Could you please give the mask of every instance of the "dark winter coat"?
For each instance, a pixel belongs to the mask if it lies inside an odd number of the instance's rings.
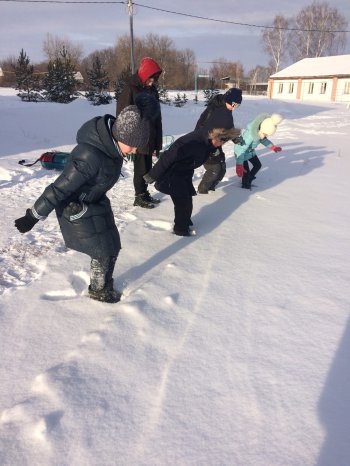
[[[150,86],[143,86],[143,85],[137,73],[135,73],[125,85],[121,94],[118,99],[116,116],[118,116],[124,108],[130,105],[135,105],[135,98],[137,94],[142,92],[154,96],[159,103],[159,95],[157,89],[154,85]],[[152,154],[155,150],[159,152],[162,148],[162,124],[161,111],[159,114],[151,123],[151,132],[148,144],[146,147],[138,148],[138,153],[143,154]]]
[[[55,208],[56,213],[66,246],[95,258],[117,255],[121,247],[119,234],[115,222],[109,199],[105,193],[112,188],[120,176],[123,159],[113,141],[110,130],[115,118],[109,114],[103,117],[96,117],[84,124],[77,133],[77,145],[73,150],[70,157],[61,175],[50,185],[46,189],[33,206],[34,215],[45,217]]]
[[[199,130],[186,134],[175,141],[168,150],[164,152],[148,174],[156,181],[155,187],[159,191],[168,194],[180,197],[189,197],[197,194],[193,186],[192,181],[194,170],[206,162],[210,154],[217,150],[211,143],[206,134]]]
[[[202,113],[199,118],[196,125],[195,130],[202,128],[208,132],[214,128],[223,128],[227,129],[234,128],[234,122],[232,114],[232,110],[227,109],[224,99],[224,95],[220,94],[213,97],[210,101],[206,109]]]
[[[234,122],[231,110],[228,109],[224,100],[224,95],[220,94],[213,97],[206,108],[202,113],[196,124],[195,130],[200,129],[207,132],[215,128],[223,128],[227,129],[234,128]],[[215,155],[211,155],[206,162],[206,165],[217,164],[225,162],[225,155],[221,147],[216,151]]]

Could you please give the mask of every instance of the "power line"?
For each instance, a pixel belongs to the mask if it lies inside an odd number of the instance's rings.
[[[185,16],[193,18],[200,19],[217,22],[242,26],[259,28],[264,29],[273,29],[294,31],[313,32],[341,33],[346,33],[350,31],[344,30],[327,30],[309,29],[291,28],[287,28],[271,26],[265,26],[253,24],[243,23],[226,20],[215,19],[206,17],[189,14],[172,11],[154,7],[144,5],[136,3],[133,4],[145,8],[163,12]]]
[[[350,30],[330,30],[310,29],[279,27],[263,25],[252,24],[218,19],[195,15],[163,9],[137,3],[133,3],[133,5],[148,9],[187,17],[209,21],[222,23],[248,27],[252,27],[262,29],[271,29],[292,31],[309,32],[338,33],[349,33]],[[122,4],[127,5],[126,1],[104,0],[99,1],[95,0],[70,0],[72,1],[65,0],[59,1],[61,0],[0,0],[0,2],[35,3],[75,4]]]

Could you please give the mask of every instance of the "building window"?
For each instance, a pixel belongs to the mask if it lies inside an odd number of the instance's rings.
[[[278,93],[283,93],[283,83],[280,83],[278,89]]]
[[[314,87],[314,83],[312,82],[309,83],[308,94],[313,94]]]
[[[289,93],[293,93],[294,89],[294,83],[289,83]]]
[[[327,83],[326,82],[322,82],[321,85],[320,94],[325,94],[326,92]]]
[[[350,94],[350,81],[346,81],[348,82],[345,82],[344,90],[344,94]]]

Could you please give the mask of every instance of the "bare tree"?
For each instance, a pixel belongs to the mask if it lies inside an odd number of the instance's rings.
[[[273,67],[273,72],[277,72],[280,68],[282,62],[286,55],[287,51],[287,41],[288,33],[287,29],[289,24],[289,21],[281,15],[277,15],[274,19],[273,24],[274,28],[272,29],[268,28],[264,29],[262,33],[263,47],[265,51],[270,57],[270,62]]]
[[[257,84],[262,83],[267,83],[270,75],[273,74],[274,70],[273,67],[266,67],[259,65],[256,66],[256,67],[251,70],[248,74],[249,78],[249,85],[250,93],[255,94],[257,91]]]
[[[163,70],[160,81],[163,86],[169,88],[187,89],[193,86],[194,75],[195,57],[194,53],[189,49],[182,51],[177,50],[174,45],[172,40],[166,36],[159,36],[155,34],[149,34],[144,38],[134,38],[134,48],[136,67],[139,64],[142,58],[148,56],[157,61]],[[115,49],[117,60],[116,68],[118,69],[118,75],[130,65],[130,39],[128,35],[124,35],[118,39]]]
[[[48,33],[43,43],[43,51],[47,57],[48,61],[53,61],[57,59],[61,56],[63,50],[65,50],[69,57],[72,63],[75,68],[80,63],[83,53],[82,46],[75,44],[67,38],[61,38]]]
[[[300,29],[299,31],[291,31],[289,35],[289,41],[290,47],[289,51],[291,58],[295,61],[308,57],[317,57],[337,54],[345,48],[347,22],[344,16],[338,12],[337,8],[331,7],[327,2],[319,3],[314,1],[311,5],[304,8],[299,12],[294,22],[294,27]]]
[[[244,72],[242,64],[239,62],[228,62],[225,58],[219,57],[221,58],[216,59],[214,64],[211,67],[209,72],[210,76],[214,81],[215,87],[220,88],[222,82],[221,79],[225,77],[230,77],[231,81],[233,81],[237,87],[240,87],[240,84],[243,77]]]

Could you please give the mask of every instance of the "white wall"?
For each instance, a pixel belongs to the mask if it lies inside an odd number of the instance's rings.
[[[342,78],[338,79],[338,83],[337,88],[335,99],[338,102],[350,102],[350,77],[348,78]]]
[[[290,80],[278,80],[274,81],[273,88],[272,98],[285,100],[288,99],[296,99],[296,97],[298,81],[296,80],[288,79]],[[292,86],[294,91],[290,92]],[[280,90],[281,86],[282,88],[282,93]]]
[[[331,101],[333,81],[333,79],[324,79],[306,79],[302,81],[302,85],[301,89],[300,100],[309,101]],[[325,92],[321,93],[322,84],[326,86]],[[313,83],[313,92],[309,92],[310,87]]]

